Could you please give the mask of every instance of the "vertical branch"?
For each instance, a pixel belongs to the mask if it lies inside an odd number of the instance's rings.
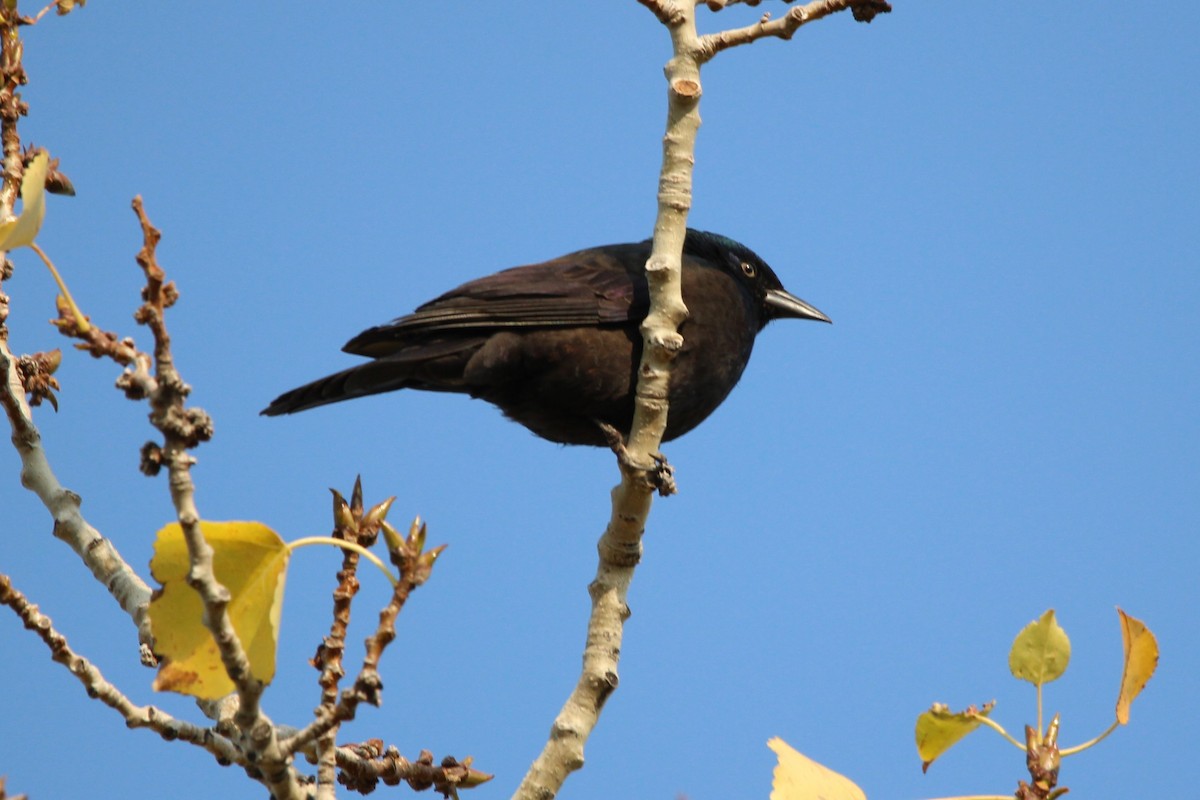
[[[27,76],[22,64],[23,46],[18,33],[19,16],[15,8],[4,2],[0,7],[0,146],[3,152],[3,178],[0,187],[0,219],[11,215],[19,192],[23,169],[21,146],[17,125],[19,118],[27,113],[29,107],[20,99],[18,88],[27,83]]]
[[[214,638],[226,672],[237,687],[238,706],[233,718],[244,748],[256,756],[257,774],[276,800],[298,800],[304,795],[290,761],[290,754],[279,746],[278,732],[261,710],[260,701],[265,685],[252,675],[248,657],[228,614],[231,593],[217,581],[213,569],[213,550],[202,533],[191,472],[195,459],[188,451],[212,437],[212,420],[200,409],[187,407],[185,402],[191,390],[174,367],[170,336],[165,323],[165,312],[179,296],[173,283],[165,281],[165,274],[156,261],[156,248],[162,234],[148,221],[140,196],[132,202],[143,232],[143,246],[136,258],[146,277],[142,305],[135,314],[135,320],[149,328],[154,338],[153,355],[156,385],[149,397],[152,423],[163,435],[162,449],[150,456],[144,451],[144,462],[166,466],[170,493],[189,553],[190,568],[186,582],[200,595],[204,607],[203,622]]]
[[[642,539],[654,489],[668,495],[672,489],[669,470],[658,451],[667,425],[670,368],[684,341],[678,330],[688,315],[681,293],[682,253],[691,201],[695,143],[700,123],[699,104],[702,93],[699,68],[719,51],[770,36],[787,39],[804,23],[850,8],[859,21],[869,22],[876,14],[891,11],[887,0],[816,0],[793,10],[780,22],[772,23],[764,16],[756,26],[699,37],[694,13],[699,0],[640,0],[670,32],[673,53],[664,70],[668,86],[668,110],[659,181],[657,214],[651,254],[645,266],[651,306],[641,328],[643,347],[638,373],[633,424],[626,443],[616,441],[622,480],[612,491],[612,514],[598,545],[599,563],[595,579],[589,587],[592,603],[580,680],[553,723],[548,741],[513,797],[523,800],[554,798],[569,773],[583,766],[583,749],[605,702],[618,683],[617,669],[625,620],[631,615],[626,601],[633,574],[642,554]],[[737,0],[714,0],[707,4],[716,11]]]
[[[674,54],[664,69],[668,85],[668,113],[664,138],[653,246],[646,270],[651,306],[642,326],[643,354],[638,373],[634,420],[621,464],[622,480],[612,491],[612,514],[598,545],[599,561],[596,577],[588,588],[592,601],[581,674],[575,688],[553,723],[549,739],[515,794],[515,799],[554,797],[570,773],[583,765],[585,744],[609,695],[616,689],[623,625],[630,615],[627,594],[642,551],[641,539],[651,505],[653,486],[639,465],[662,459],[658,453],[667,422],[670,366],[683,341],[677,330],[688,314],[681,294],[681,259],[690,207],[695,138],[700,124],[698,107],[701,92],[694,4],[688,0],[676,3],[644,2],[670,30]]]
[[[54,535],[72,548],[100,583],[105,586],[138,627],[144,663],[153,663],[149,622],[146,612],[151,590],[123,558],[114,546],[89,524],[80,512],[80,497],[60,484],[42,447],[42,440],[25,397],[26,389],[19,370],[19,360],[10,349],[6,324],[10,299],[0,290],[0,399],[10,423],[13,444],[21,460],[21,484],[36,494],[54,519]],[[3,161],[3,175],[0,179],[0,219],[12,216],[24,170],[18,122],[28,111],[17,90],[28,81],[23,65],[23,45],[19,35],[20,18],[15,8],[0,3],[0,145]],[[0,258],[0,283],[11,275],[11,262]]]
[[[329,730],[316,739],[317,763],[317,800],[328,800],[335,796],[337,719],[336,714],[339,682],[344,675],[343,661],[346,635],[349,626],[352,602],[360,587],[357,577],[358,553],[348,549],[343,551],[343,564],[337,575],[338,584],[333,593],[333,617],[328,635],[319,646],[313,663],[320,671],[318,682],[321,689],[320,712],[332,720]],[[347,503],[337,490],[333,490],[334,537],[359,544],[358,525],[362,517],[362,495],[361,480],[356,480],[351,502]]]
[[[665,68],[668,90],[668,114],[663,142],[658,195],[658,208],[651,255],[645,267],[650,295],[650,310],[641,326],[644,342],[636,393],[635,414],[627,448],[634,459],[648,459],[657,454],[667,423],[670,366],[684,343],[677,330],[688,314],[681,292],[681,258],[690,208],[695,142],[700,123],[699,104],[701,95],[700,64],[695,55],[698,41],[693,7],[689,5],[679,16],[680,22],[669,27],[674,53]],[[622,485],[632,482],[626,473]]]

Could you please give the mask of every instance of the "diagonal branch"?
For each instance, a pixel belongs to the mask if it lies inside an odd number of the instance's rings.
[[[87,522],[80,511],[81,497],[62,486],[55,475],[43,448],[40,432],[34,423],[17,368],[18,360],[9,349],[0,312],[0,403],[6,412],[12,432],[12,441],[21,459],[21,483],[37,495],[54,520],[53,534],[72,548],[99,582],[106,587],[122,608],[136,623],[143,648],[143,660],[153,664],[150,648],[152,641],[147,613],[151,589],[122,557],[114,545]]]
[[[55,629],[50,618],[44,614],[12,585],[9,577],[0,573],[0,603],[12,609],[22,621],[27,629],[34,631],[48,648],[54,661],[65,666],[80,682],[89,694],[119,713],[130,728],[149,728],[168,741],[179,740],[202,747],[224,764],[235,763],[247,764],[230,740],[207,728],[203,728],[175,718],[155,706],[138,706],[103,677],[99,669],[72,649],[64,636]]]
[[[752,43],[760,39],[772,37],[789,40],[800,27],[834,13],[850,9],[857,21],[870,22],[877,13],[889,13],[892,6],[885,0],[814,0],[806,5],[794,7],[778,19],[772,20],[767,13],[756,24],[740,28],[727,30],[701,37],[697,58],[703,63],[709,60],[720,51],[734,47]]]

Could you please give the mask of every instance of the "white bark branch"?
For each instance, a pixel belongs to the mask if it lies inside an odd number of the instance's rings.
[[[772,21],[769,14],[764,14],[756,24],[704,36],[700,41],[700,51],[697,55],[702,64],[712,58],[716,53],[729,48],[752,43],[760,39],[771,37],[789,40],[800,27],[834,13],[850,9],[858,21],[870,22],[876,13],[888,13],[891,9],[887,0],[815,0],[804,5],[792,7],[786,14]]]
[[[701,94],[694,7],[689,3],[644,2],[670,30],[675,56],[667,63],[668,112],[660,176],[658,212],[651,255],[646,267],[651,309],[642,325],[643,349],[636,394],[634,423],[626,444],[627,459],[621,459],[622,481],[612,490],[612,511],[609,523],[598,544],[599,563],[595,579],[589,586],[592,603],[580,678],[554,722],[548,741],[513,797],[525,800],[542,800],[555,796],[570,773],[584,765],[584,746],[598,720],[601,709],[618,682],[618,667],[624,624],[630,614],[626,596],[642,551],[641,539],[651,504],[652,489],[644,470],[632,465],[652,462],[658,453],[667,422],[670,365],[683,343],[677,329],[688,314],[681,295],[681,258],[691,197],[694,144],[699,124],[698,104]]]
[[[152,643],[147,612],[151,589],[121,556],[114,545],[86,521],[80,510],[80,496],[60,485],[43,448],[40,433],[34,422],[17,369],[17,359],[10,350],[5,336],[0,336],[0,404],[4,407],[12,433],[12,441],[21,461],[21,484],[38,496],[54,520],[53,534],[72,548],[98,581],[110,592],[137,627],[145,661]]]
[[[595,580],[588,586],[592,601],[580,680],[555,719],[547,743],[513,796],[520,800],[547,800],[556,796],[569,774],[583,766],[585,744],[595,726],[604,703],[618,684],[618,664],[625,620],[630,616],[627,597],[634,570],[642,555],[642,539],[655,485],[645,464],[664,463],[658,451],[667,425],[670,369],[684,342],[678,330],[688,313],[681,295],[682,253],[691,198],[695,143],[700,123],[699,104],[702,93],[699,68],[721,50],[769,36],[789,38],[800,25],[849,7],[862,22],[891,9],[885,0],[818,0],[792,10],[777,23],[765,17],[756,25],[700,38],[696,32],[695,9],[703,0],[639,0],[670,30],[674,54],[664,69],[668,86],[668,111],[658,193],[658,208],[651,254],[645,267],[650,297],[649,313],[642,324],[643,348],[638,374],[633,425],[619,459],[623,479],[612,491],[612,511],[609,523],[598,544],[599,563]],[[739,0],[714,0],[706,4],[715,11]]]

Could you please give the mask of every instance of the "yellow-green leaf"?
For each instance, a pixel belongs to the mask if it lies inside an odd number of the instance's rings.
[[[1010,670],[1015,677],[1041,686],[1058,678],[1065,672],[1070,658],[1070,642],[1065,632],[1057,623],[1053,609],[1049,609],[1039,618],[1025,627],[1015,638],[1009,657]]]
[[[996,702],[986,703],[980,710],[972,706],[961,712],[952,712],[945,704],[934,703],[929,710],[919,715],[916,725],[915,738],[919,756],[922,760],[922,768],[925,772],[933,761],[981,724],[980,719],[989,715]]]
[[[18,217],[0,223],[0,251],[7,251],[31,244],[36,238],[45,215],[45,185],[48,169],[49,157],[45,151],[40,151],[25,169],[21,186],[21,195],[23,202],[22,212]]]
[[[778,762],[774,772],[773,788],[769,800],[867,800],[864,792],[846,777],[808,758],[791,747],[780,738],[776,737],[768,741],[768,746],[777,754]]]
[[[1156,638],[1143,622],[1128,615],[1118,607],[1124,651],[1124,665],[1120,691],[1116,708],[1117,721],[1123,725],[1128,723],[1130,705],[1142,690],[1156,669],[1159,653]]]
[[[275,673],[275,653],[289,548],[275,532],[258,522],[200,522],[201,528],[214,553],[214,572],[217,580],[232,593],[227,613],[249,659],[253,677],[267,684]],[[186,545],[179,523],[170,523],[158,532],[150,571],[163,588],[156,593],[149,610],[156,651],[163,660],[153,686],[156,690],[177,692],[207,699],[221,698],[236,688],[226,673],[212,635],[202,623],[203,607],[199,595],[185,582],[190,566]]]

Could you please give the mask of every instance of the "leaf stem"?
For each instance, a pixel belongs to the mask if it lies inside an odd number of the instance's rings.
[[[1042,739],[1044,730],[1043,725],[1043,684],[1039,682],[1036,686],[1037,712],[1037,733],[1039,741]]]
[[[374,564],[386,576],[393,587],[398,585],[399,579],[393,575],[381,559],[367,549],[355,543],[324,536],[314,536],[298,539],[287,544],[289,551],[308,545],[325,544],[356,552]]]
[[[1093,739],[1079,745],[1060,750],[1060,756],[1072,755],[1087,749],[1097,744],[1113,732],[1120,725],[1119,721],[1115,720],[1109,728]]]
[[[997,732],[1003,737],[1019,749],[1025,752],[1026,746],[1014,738],[998,723],[982,715],[973,717],[979,722],[991,728]]]
[[[74,300],[64,281],[55,266],[44,251],[34,241],[27,245],[41,258],[50,271],[70,309],[75,318],[77,329],[81,335],[86,335],[90,330],[90,324],[85,317]]]

